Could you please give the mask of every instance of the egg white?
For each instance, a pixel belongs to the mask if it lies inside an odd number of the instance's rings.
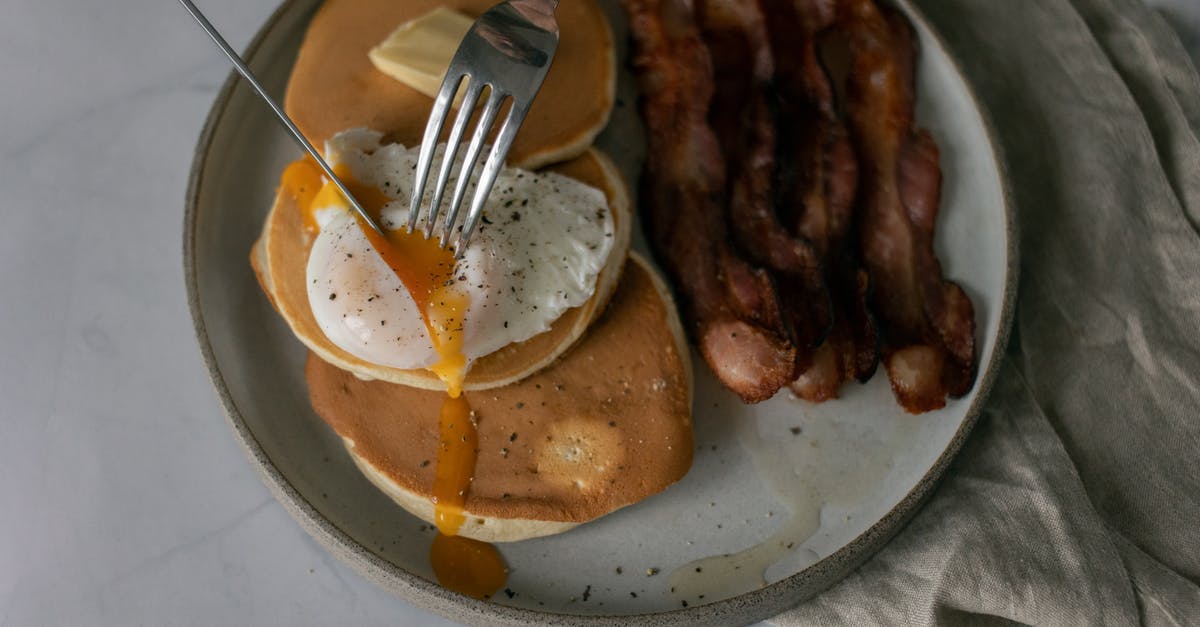
[[[467,292],[470,301],[464,320],[463,351],[469,362],[545,331],[566,311],[587,301],[595,289],[597,277],[613,247],[614,223],[603,192],[559,174],[503,169],[482,211],[484,216],[455,272],[455,289]],[[413,299],[372,247],[348,211],[341,207],[314,207],[320,230],[313,244],[306,270],[310,306],[321,329],[333,343],[356,357],[375,364],[404,369],[428,368],[438,359]],[[395,200],[385,206],[380,219],[384,229],[405,226],[418,149],[381,143],[382,134],[362,128],[341,132],[326,143],[325,155],[333,163],[345,163],[356,180],[376,187]],[[440,167],[441,148],[434,162],[434,173]],[[468,202],[475,186],[472,181],[467,196]]]

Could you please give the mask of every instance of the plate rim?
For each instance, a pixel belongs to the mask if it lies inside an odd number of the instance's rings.
[[[979,375],[977,393],[951,440],[927,471],[894,507],[851,541],[809,567],[762,588],[708,604],[656,613],[596,615],[576,615],[507,606],[454,593],[373,553],[319,512],[285,477],[258,442],[233,399],[210,342],[201,306],[196,270],[196,224],[208,153],[238,84],[238,75],[232,69],[214,99],[196,143],[187,184],[183,222],[183,265],[187,302],[197,341],[209,378],[239,445],[274,497],[313,539],[361,575],[418,608],[468,623],[508,624],[551,623],[563,625],[615,625],[633,622],[657,625],[725,624],[732,620],[747,622],[773,616],[826,590],[861,565],[901,531],[931,495],[974,428],[989,397],[1005,357],[1013,323],[1019,278],[1019,234],[1007,162],[988,108],[978,98],[971,81],[939,32],[910,0],[886,0],[902,7],[931,36],[931,42],[947,59],[963,85],[969,102],[979,115],[999,183],[1005,226],[1007,263],[995,345],[991,358]],[[320,0],[282,0],[258,30],[241,55],[251,65],[256,54],[285,16],[297,11],[314,12]]]

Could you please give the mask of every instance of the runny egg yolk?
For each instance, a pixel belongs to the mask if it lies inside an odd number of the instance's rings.
[[[314,201],[318,192],[322,187],[321,170],[312,158],[305,158],[291,163],[285,169],[281,178],[281,185],[295,200],[301,211],[301,217],[305,228],[310,234],[318,232],[319,228],[314,212]]]
[[[432,545],[430,557],[435,574],[442,586],[474,597],[487,598],[505,584],[507,570],[502,557],[492,545],[456,535],[465,520],[463,509],[475,468],[478,444],[475,416],[462,392],[468,363],[463,352],[463,320],[468,304],[468,295],[454,289],[455,258],[452,251],[440,247],[436,239],[400,229],[380,234],[355,213],[356,221],[370,243],[412,296],[439,359],[429,369],[445,383],[447,392],[439,417],[439,435],[432,500],[435,508],[435,522],[439,532]],[[335,206],[349,210],[349,205],[332,182],[322,183],[322,171],[311,157],[290,164],[282,174],[282,187],[296,199],[306,229],[311,233],[320,230],[313,211],[317,208]],[[392,200],[378,189],[355,180],[346,164],[337,164],[333,171],[377,223],[384,205]]]

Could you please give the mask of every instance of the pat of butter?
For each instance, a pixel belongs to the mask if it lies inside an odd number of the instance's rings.
[[[400,25],[382,42],[369,51],[369,58],[377,69],[428,96],[435,97],[440,88],[445,73],[461,41],[473,24],[474,19],[444,7],[438,7],[427,13]],[[455,105],[460,104],[464,89],[460,89],[455,100]]]

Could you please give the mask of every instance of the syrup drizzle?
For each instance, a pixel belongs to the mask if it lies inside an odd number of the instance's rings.
[[[392,230],[380,235],[359,216],[353,213],[363,234],[413,297],[439,360],[429,369],[445,383],[447,392],[439,417],[439,437],[432,497],[438,534],[431,545],[430,560],[439,583],[449,589],[478,598],[488,598],[505,584],[507,569],[502,557],[493,545],[457,535],[465,521],[464,504],[472,481],[478,452],[476,417],[462,391],[467,365],[463,349],[463,322],[469,299],[466,293],[456,288],[454,253],[441,248],[436,241],[406,230]],[[335,185],[323,182],[321,170],[310,157],[291,163],[283,173],[281,184],[298,202],[306,230],[313,234],[320,229],[313,213],[315,208],[334,206],[350,209]],[[374,187],[357,182],[345,164],[337,164],[333,170],[363,207],[377,220],[385,204],[393,200]]]

